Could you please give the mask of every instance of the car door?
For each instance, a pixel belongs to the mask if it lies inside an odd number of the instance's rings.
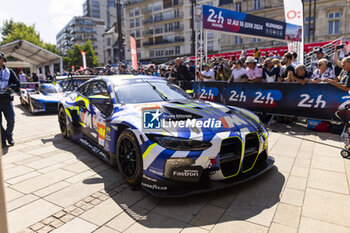
[[[86,132],[86,133],[94,143],[108,150],[109,140],[110,142],[110,137],[109,118],[113,110],[113,105],[108,91],[107,84],[101,80],[90,82],[89,86],[86,94],[89,101],[89,111],[90,115],[86,117],[91,117],[91,124],[86,125],[90,132]]]

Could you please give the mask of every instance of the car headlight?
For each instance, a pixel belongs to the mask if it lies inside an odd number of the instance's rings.
[[[208,142],[206,142],[194,140],[182,138],[171,137],[167,136],[153,135],[147,135],[150,140],[155,142],[159,144],[159,145],[168,149],[180,151],[199,151],[208,149],[212,144]]]
[[[39,109],[43,109],[43,107],[38,100],[34,99],[32,99],[30,100],[34,108]]]

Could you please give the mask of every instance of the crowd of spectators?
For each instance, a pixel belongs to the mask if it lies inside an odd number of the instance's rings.
[[[208,62],[203,65],[202,72],[197,71],[200,67],[195,68],[195,61],[182,58],[177,58],[175,61],[160,65],[149,65],[143,66],[139,65],[137,70],[133,69],[128,69],[126,65],[121,63],[118,67],[112,67],[108,65],[104,68],[94,68],[70,73],[74,75],[103,75],[126,74],[148,75],[162,77],[172,81],[223,81],[228,83],[235,82],[253,82],[257,83],[262,82],[270,83],[277,82],[296,82],[302,85],[309,83],[329,83],[343,90],[350,90],[350,56],[344,56],[339,60],[338,50],[335,47],[335,54],[332,63],[321,47],[314,50],[317,61],[309,68],[297,62],[298,54],[294,52],[286,52],[282,58],[277,52],[263,55],[258,48],[255,49],[254,56],[248,56],[244,47],[239,58],[233,57],[229,60],[222,57],[213,57],[207,60]],[[64,75],[69,73],[66,71]]]

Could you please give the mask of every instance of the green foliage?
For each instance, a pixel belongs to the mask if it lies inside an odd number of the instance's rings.
[[[31,43],[47,50],[56,54],[60,55],[60,51],[56,49],[55,45],[49,43],[45,43],[41,40],[40,35],[35,29],[35,25],[33,25],[29,26],[22,22],[14,22],[11,18],[10,20],[6,20],[3,22],[3,26],[1,28],[1,34],[3,38],[3,39],[0,44],[6,44],[20,39],[25,40]]]
[[[62,58],[66,67],[70,70],[73,65],[77,68],[78,68],[83,65],[81,51],[84,51],[86,54],[86,58],[87,66],[90,67],[97,67],[102,65],[98,62],[98,58],[95,54],[92,43],[89,39],[85,44],[81,45],[79,44],[75,44],[72,49],[67,51],[67,56]]]
[[[20,39],[25,40],[40,47],[44,45],[40,37],[40,35],[35,29],[35,25],[33,25],[29,26],[24,23],[20,22],[14,22],[11,20],[9,21],[5,21],[1,34],[3,35],[3,39],[1,43],[2,44],[6,44]]]

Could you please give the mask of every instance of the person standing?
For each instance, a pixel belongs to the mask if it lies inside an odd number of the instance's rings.
[[[6,140],[10,146],[14,145],[13,135],[13,131],[15,122],[15,116],[12,101],[11,93],[11,89],[17,91],[19,90],[19,86],[20,84],[18,79],[16,75],[13,70],[7,68],[4,64],[7,60],[4,53],[0,52],[0,108],[0,121],[1,127],[2,143],[2,147],[6,147]],[[3,114],[6,120],[7,124],[6,130],[2,125],[2,116]]]

